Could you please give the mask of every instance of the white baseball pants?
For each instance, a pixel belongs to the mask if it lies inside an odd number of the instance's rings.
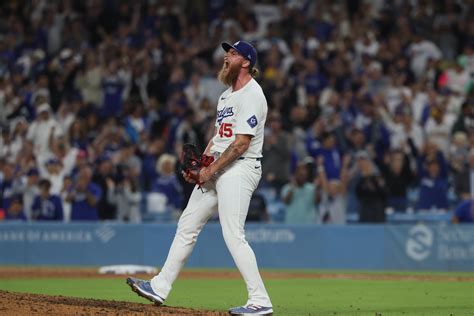
[[[255,255],[245,238],[244,226],[251,197],[261,177],[261,164],[253,158],[235,161],[203,186],[204,192],[195,187],[186,207],[180,218],[175,236],[164,265],[160,273],[151,280],[152,289],[160,296],[166,299],[171,290],[172,285],[191,253],[201,230],[215,211],[218,210],[220,221],[225,242],[246,284],[248,292],[248,299],[247,304],[254,304],[267,307],[272,306],[269,296],[266,290],[259,272]]]

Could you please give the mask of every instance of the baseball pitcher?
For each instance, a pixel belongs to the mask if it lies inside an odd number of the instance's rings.
[[[215,127],[215,135],[209,143],[203,155],[208,163],[202,164],[200,169],[190,169],[182,171],[186,181],[197,184],[179,221],[176,234],[165,263],[160,273],[149,281],[132,278],[127,278],[127,284],[139,295],[160,306],[170,293],[172,285],[191,253],[201,229],[217,209],[225,242],[246,284],[248,292],[248,300],[245,305],[229,309],[229,313],[235,315],[261,315],[273,313],[272,304],[259,272],[255,255],[245,238],[244,226],[251,197],[259,182],[262,174],[261,163],[265,121],[267,114],[267,103],[261,87],[253,78],[258,71],[254,68],[257,58],[257,52],[249,42],[239,41],[233,44],[223,43],[222,48],[226,51],[222,68],[218,75],[219,80],[230,87],[219,97]],[[208,156],[215,158],[209,160]]]

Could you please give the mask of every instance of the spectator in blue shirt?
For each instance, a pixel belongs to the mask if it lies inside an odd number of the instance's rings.
[[[366,126],[364,129],[365,138],[366,138],[368,142],[373,144],[376,156],[379,159],[383,159],[384,154],[390,146],[390,134],[386,127],[385,127],[381,121],[375,120]]]
[[[166,196],[167,200],[167,206],[176,209],[180,209],[182,206],[182,188],[180,183],[176,175],[175,170],[175,166],[177,160],[175,156],[168,154],[162,154],[157,162],[157,171],[159,175],[152,187],[152,192],[157,192],[162,194]]]
[[[318,95],[327,85],[327,79],[318,68],[317,62],[312,59],[309,59],[306,64],[307,70],[306,74],[304,78],[304,84],[306,92],[311,95]]]
[[[453,223],[473,223],[474,221],[474,201],[473,199],[469,199],[462,202],[458,205],[454,211],[453,218]]]
[[[447,195],[448,189],[448,184],[447,180],[440,175],[440,166],[437,160],[433,159],[426,162],[427,175],[421,178],[419,199],[415,209],[420,210],[441,209],[446,210],[448,207],[448,199]]]
[[[334,133],[324,132],[321,135],[322,147],[321,147],[314,151],[314,157],[316,161],[320,155],[323,157],[324,167],[328,180],[339,179],[340,175],[341,165],[341,156],[339,152],[336,147],[336,139]]]
[[[315,33],[317,39],[320,40],[324,42],[329,41],[332,33],[334,29],[334,25],[327,21],[327,19],[324,19],[323,15],[323,11],[319,10],[315,10],[314,29],[314,35]]]
[[[439,168],[439,176],[447,180],[448,174],[449,169],[448,164],[444,155],[438,148],[438,146],[429,140],[425,144],[422,154],[418,156],[417,161],[418,176],[421,178],[427,176],[428,172],[425,166],[428,166],[427,161],[436,160],[438,164]]]
[[[145,130],[147,124],[144,113],[143,105],[139,103],[137,104],[133,104],[129,115],[125,119],[125,131],[132,143],[136,144],[141,141],[141,138]]]
[[[104,117],[118,116],[122,112],[123,100],[123,92],[125,87],[125,83],[123,79],[119,73],[119,68],[118,64],[116,60],[111,60],[108,65],[107,71],[102,80],[103,96],[103,102],[101,112],[101,116]]]
[[[51,195],[50,190],[51,186],[51,182],[47,179],[43,179],[39,181],[39,187],[40,193],[35,198],[33,202],[32,209],[32,220],[56,220],[60,221],[63,220],[63,210],[61,198],[57,195]]]
[[[4,215],[3,217],[7,220],[15,220],[26,221],[27,219],[24,213],[23,208],[22,196],[19,194],[18,194],[11,196],[9,205],[7,209],[5,209]],[[0,207],[0,211],[1,213],[1,209]]]
[[[5,161],[2,169],[3,177],[0,178],[0,209],[8,210],[11,202],[11,198],[19,191],[19,179],[15,174],[15,165],[10,162]]]
[[[101,187],[91,181],[92,177],[92,169],[88,166],[84,166],[79,172],[75,184],[67,195],[66,200],[71,203],[71,220],[99,220],[97,205],[98,200],[100,200],[102,193]]]

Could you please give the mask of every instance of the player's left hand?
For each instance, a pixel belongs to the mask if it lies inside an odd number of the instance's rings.
[[[186,182],[193,184],[195,184],[197,183],[196,178],[197,178],[197,174],[195,171],[194,173],[182,171],[182,175]]]

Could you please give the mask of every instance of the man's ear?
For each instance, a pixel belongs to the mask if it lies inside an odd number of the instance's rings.
[[[242,62],[242,67],[245,68],[249,68],[250,66],[250,61],[246,59],[245,59],[243,63]]]

